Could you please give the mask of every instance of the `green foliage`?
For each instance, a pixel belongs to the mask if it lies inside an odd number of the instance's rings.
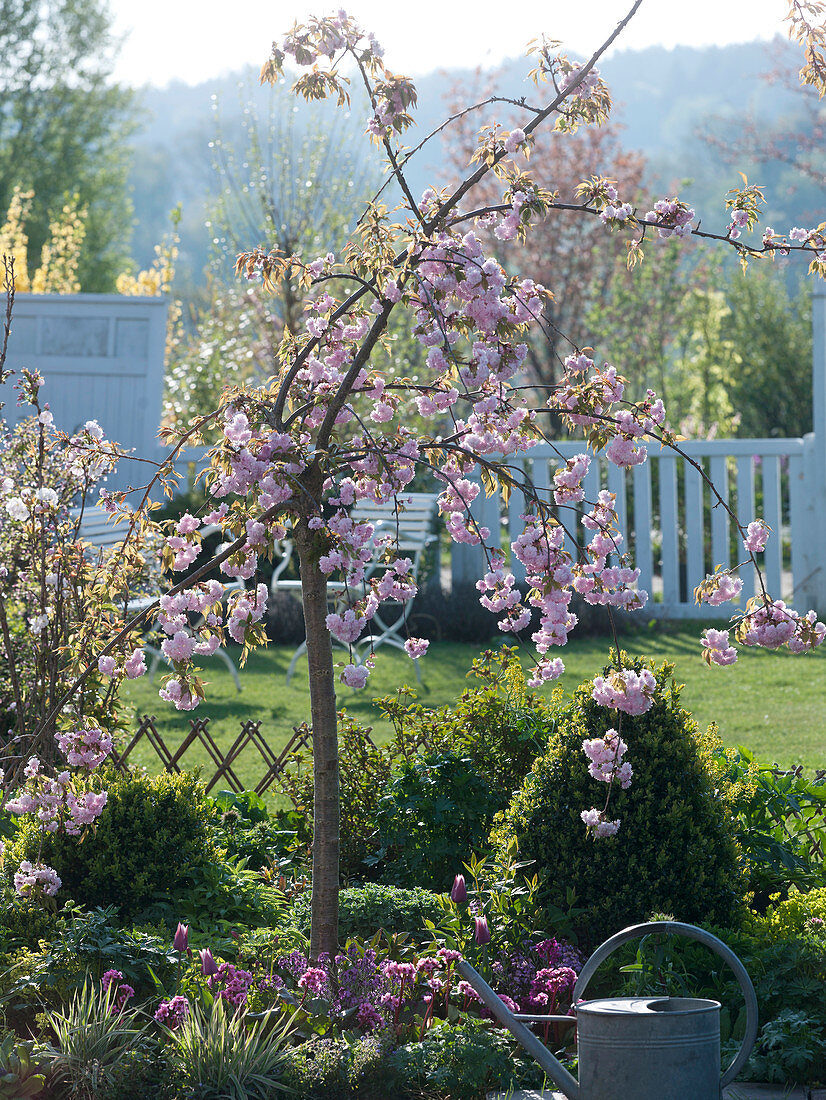
[[[45,1067],[45,1061],[34,1053],[34,1041],[18,1042],[14,1034],[7,1034],[0,1045],[0,1097],[4,1100],[21,1100],[42,1093],[45,1086],[45,1075],[42,1071]]]
[[[749,1063],[749,1072],[755,1080],[788,1084],[812,1079],[812,1071],[817,1064],[822,1065],[826,1049],[826,1039],[823,1034],[823,1020],[794,1009],[785,1009],[774,1018],[763,1025]]]
[[[605,801],[606,787],[589,776],[581,741],[602,736],[617,718],[593,701],[591,680],[581,685],[566,704],[560,691],[555,698],[557,725],[546,752],[540,758],[494,829],[492,838],[501,851],[516,841],[521,858],[535,861],[541,884],[536,898],[542,908],[559,904],[571,887],[588,913],[578,927],[587,944],[597,943],[654,910],[668,911],[682,921],[712,920],[724,925],[738,923],[742,912],[742,887],[735,846],[730,836],[730,816],[700,755],[695,722],[679,705],[679,689],[671,678],[673,666],[651,666],[657,682],[652,709],[638,717],[623,716],[621,735],[629,746],[627,756],[635,772],[628,790],[612,789],[610,816],[622,820],[617,837],[591,841],[579,816],[582,810]],[[640,670],[647,663],[622,655],[622,665]]]
[[[387,744],[377,747],[370,735],[372,731],[341,710],[338,716],[340,794],[341,800],[340,841],[340,869],[343,880],[364,874],[364,858],[372,846],[375,834],[378,802],[391,775],[394,764],[412,756],[421,743],[420,738],[399,733]],[[288,768],[282,776],[282,785],[298,811],[312,818],[314,784],[312,764],[312,750],[309,744],[292,754]]]
[[[251,869],[268,868],[271,873],[277,871],[285,873],[292,869],[292,863],[303,854],[305,847],[311,840],[304,816],[294,811],[280,810],[270,816],[265,801],[253,791],[234,792],[221,790],[210,802],[220,815],[218,836],[220,845],[225,848],[230,856],[244,858]]]
[[[456,704],[433,710],[405,700],[405,696],[415,698],[412,692],[402,692],[378,701],[383,712],[393,723],[398,738],[412,738],[433,747],[455,753],[470,760],[477,775],[483,778],[498,809],[503,808],[526,775],[538,753],[544,748],[554,724],[554,716],[548,701],[538,694],[528,691],[517,651],[514,647],[503,647],[497,651],[489,650],[473,662],[469,677],[474,676],[482,685],[463,690]]]
[[[515,954],[525,949],[525,945],[553,935],[570,941],[577,940],[572,925],[584,911],[575,906],[576,897],[573,890],[569,890],[564,909],[550,905],[540,916],[535,899],[539,880],[535,874],[530,877],[523,873],[528,865],[515,861],[509,852],[494,858],[480,858],[474,855],[464,867],[468,901],[455,903],[448,894],[439,895],[440,915],[427,923],[427,927],[434,940],[460,952],[462,956],[489,978],[489,950],[475,943],[474,915],[484,912],[497,953]]]
[[[503,1033],[480,1021],[466,1019],[461,1024],[437,1026],[428,1032],[422,1042],[407,1044],[398,1048],[388,1059],[389,1068],[403,1084],[401,1091],[395,1095],[432,1100],[483,1100],[489,1091],[523,1088],[542,1088],[545,1082],[543,1073],[535,1063]]]
[[[389,1067],[387,1059],[387,1044],[380,1037],[371,1035],[359,1039],[315,1037],[286,1052],[283,1082],[305,1100],[384,1100],[388,1097],[403,1095],[398,1090],[402,1086]]]
[[[783,773],[774,767],[758,764],[751,753],[742,748],[724,751],[718,747],[715,754],[717,767],[726,789],[735,792],[731,800],[736,840],[745,857],[749,878],[749,891],[754,894],[751,907],[764,911],[770,897],[778,893],[785,896],[791,888],[807,891],[824,884],[823,852],[826,841],[826,779],[808,779],[799,767]]]
[[[729,311],[726,320],[726,334],[734,347],[741,350],[728,375],[728,394],[732,405],[740,414],[739,435],[750,438],[797,437],[812,430],[812,398],[811,367],[812,361],[811,284],[804,279],[790,295],[785,273],[770,265],[758,265],[745,279],[738,273],[732,274],[725,291]]]
[[[154,986],[152,973],[166,979],[173,971],[178,961],[167,932],[118,926],[115,907],[85,912],[69,902],[56,919],[48,937],[43,939],[36,950],[24,950],[11,957],[12,966],[3,976],[2,988],[7,1000],[57,1003],[70,998],[82,987],[88,977],[97,982],[106,970],[115,969],[123,973],[125,981],[139,992],[149,992]]]
[[[126,140],[134,128],[134,94],[109,82],[114,54],[110,14],[103,0],[58,0],[45,6],[37,0],[4,0],[0,27],[0,86],[4,106],[3,125],[0,134],[0,209],[7,209],[15,183],[35,191],[35,201],[29,225],[30,255],[38,257],[48,235],[49,219],[59,212],[69,190],[77,193],[80,206],[88,209],[86,241],[79,271],[81,285],[85,291],[113,291],[116,275],[126,259],[125,245],[132,213],[125,179],[128,166]]]
[[[436,920],[443,914],[439,896],[428,890],[418,887],[406,889],[393,886],[368,883],[364,887],[344,889],[339,893],[339,932],[342,942],[351,937],[369,938],[381,928],[389,934],[406,933],[421,939],[426,920]],[[308,892],[297,897],[289,913],[290,922],[302,932],[309,930],[310,922],[311,900]]]
[[[470,759],[447,751],[429,753],[401,763],[379,802],[376,820],[380,848],[374,859],[382,864],[382,878],[400,885],[420,884],[435,890],[448,889],[458,869],[470,856],[472,850],[486,835],[496,806],[495,799],[484,779],[476,772]]]
[[[35,820],[24,819],[13,842],[7,848],[5,863],[9,876],[22,859],[42,860],[56,869],[62,881],[64,894],[87,907],[116,905],[126,920],[141,912],[159,894],[173,897],[185,886],[192,868],[214,863],[217,853],[211,839],[211,813],[202,785],[193,774],[126,777],[105,771],[97,781],[109,792],[107,802],[95,832],[80,845],[74,837],[41,833]]]
[[[95,1100],[147,1100],[151,1097],[155,1100],[173,1100],[168,1068],[164,1050],[153,1045],[144,1049],[138,1048],[125,1051],[115,1066],[111,1070],[108,1083],[101,1088]]]
[[[48,1049],[53,1085],[57,1090],[53,1095],[84,1100],[98,1098],[101,1087],[112,1084],[116,1070],[128,1051],[147,1050],[156,1045],[149,1036],[137,1010],[126,1008],[119,1013],[112,1013],[115,990],[114,984],[104,993],[99,983],[87,981],[65,1010],[48,1013],[48,1020],[55,1037]]]
[[[284,1057],[283,1048],[288,1035],[287,1027],[271,1031],[261,1019],[248,1027],[242,1015],[226,1010],[222,999],[215,999],[207,1012],[196,1002],[192,1004],[187,1019],[175,1030],[167,1030],[169,1064],[173,1077],[185,1087],[186,1095],[205,1100],[267,1100],[281,1090],[279,1085]]]
[[[244,857],[217,858],[214,862],[194,865],[187,870],[185,879],[172,899],[163,898],[147,908],[146,912],[154,919],[163,919],[171,928],[181,921],[206,934],[219,930],[229,932],[233,924],[245,924],[249,926],[279,924],[283,905],[283,895],[277,890],[266,885],[258,873],[246,869]]]
[[[21,946],[36,947],[40,939],[49,939],[54,933],[57,916],[53,909],[45,908],[39,899],[27,899],[12,895],[7,895],[0,898],[0,943],[4,952]]]

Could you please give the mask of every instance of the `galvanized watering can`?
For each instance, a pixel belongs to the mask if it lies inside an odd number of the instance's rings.
[[[753,985],[741,961],[721,940],[697,926],[665,920],[631,926],[603,943],[585,963],[572,993],[576,1016],[513,1014],[475,970],[461,959],[456,965],[457,972],[474,987],[489,1010],[517,1039],[570,1100],[719,1100],[723,1087],[734,1079],[747,1060],[758,1033],[757,1001]],[[674,933],[699,941],[721,956],[734,972],[744,996],[747,1012],[745,1035],[738,1054],[720,1077],[720,1003],[714,1000],[673,997],[622,997],[579,1002],[596,969],[617,947],[631,939],[653,933]],[[550,1022],[576,1024],[579,1067],[578,1083],[526,1025]]]

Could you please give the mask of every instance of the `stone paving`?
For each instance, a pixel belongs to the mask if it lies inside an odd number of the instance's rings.
[[[799,1087],[765,1084],[744,1084],[729,1085],[724,1091],[723,1100],[826,1100],[826,1089],[810,1089]],[[556,1091],[543,1091],[529,1090],[512,1093],[488,1093],[488,1100],[567,1100],[563,1093]]]

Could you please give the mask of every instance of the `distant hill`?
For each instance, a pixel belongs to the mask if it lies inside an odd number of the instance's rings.
[[[703,49],[658,47],[617,53],[600,67],[615,99],[615,119],[623,125],[622,144],[646,154],[653,197],[679,186],[680,194],[699,209],[718,211],[721,226],[724,193],[739,182],[737,174],[699,135],[714,125],[718,134],[736,136],[746,117],[753,112],[769,126],[793,125],[800,108],[797,96],[762,79],[761,74],[780,65],[799,65],[799,50],[779,39],[769,46],[759,43]],[[135,137],[132,181],[136,218],[133,253],[142,266],[151,261],[153,247],[168,226],[168,213],[180,201],[183,205],[181,268],[187,282],[197,283],[209,254],[212,231],[205,223],[219,185],[209,144],[215,137],[215,104],[219,104],[224,134],[239,144],[245,117],[241,103],[249,95],[264,113],[271,91],[257,87],[257,73],[251,70],[194,86],[175,83],[163,89],[146,89],[142,94],[146,125]],[[750,179],[765,184],[771,196],[768,220],[776,229],[807,222],[826,205],[826,195],[779,164],[758,169],[745,164]],[[419,92],[418,131],[405,139],[410,146],[445,119],[447,94],[454,85],[472,92],[491,75],[457,70],[427,75],[416,81]],[[411,163],[409,175],[415,194],[428,185],[446,183],[439,145],[433,142]],[[507,62],[495,75],[497,91],[514,98],[524,95],[535,101],[538,93],[525,76],[531,64],[523,58]],[[299,108],[299,126],[329,127],[334,112],[327,104]],[[357,134],[367,113],[365,103],[354,96],[352,126]]]

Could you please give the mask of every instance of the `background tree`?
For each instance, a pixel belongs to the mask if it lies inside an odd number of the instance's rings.
[[[215,129],[210,143],[215,194],[208,223],[212,233],[212,257],[199,287],[183,287],[188,301],[181,306],[181,320],[167,346],[165,423],[187,423],[217,407],[226,386],[262,384],[276,369],[276,352],[286,332],[296,333],[302,321],[304,301],[293,272],[286,270],[275,284],[266,288],[255,282],[239,283],[233,272],[236,257],[251,241],[275,247],[284,254],[313,255],[339,251],[348,238],[367,197],[380,183],[379,165],[350,120],[322,110],[312,123],[281,84],[267,89],[265,104],[248,86],[240,84],[239,114],[226,121],[218,99],[214,101]],[[240,143],[226,135],[240,131]]]
[[[501,241],[492,230],[479,232],[487,249],[509,270],[529,270],[536,281],[554,289],[543,310],[541,328],[529,342],[529,353],[524,367],[527,382],[546,392],[537,394],[537,403],[544,403],[549,388],[557,384],[563,372],[563,361],[573,347],[587,344],[589,337],[588,313],[599,305],[610,284],[618,263],[625,264],[626,249],[622,238],[606,234],[600,222],[579,217],[575,211],[557,210],[554,217],[536,226],[527,241]],[[574,135],[539,130],[531,152],[528,171],[533,179],[556,195],[559,203],[579,204],[575,188],[587,177],[597,174],[622,181],[623,194],[638,194],[642,187],[645,163],[641,155],[622,149],[617,128],[607,124],[599,127],[582,127]],[[480,123],[488,119],[475,113],[462,115],[445,133],[444,148],[457,178],[464,174],[476,148]],[[477,186],[476,199],[478,207],[499,203],[502,186],[491,174]],[[470,99],[482,100],[491,93],[477,72],[476,87],[470,90]],[[457,113],[459,88],[454,86],[450,99],[450,114]]]
[[[85,291],[113,291],[115,278],[128,261],[127,245],[132,218],[127,189],[128,152],[126,141],[136,124],[133,94],[110,82],[115,46],[111,33],[111,18],[104,0],[0,0],[0,156],[0,209],[7,210],[16,184],[35,193],[28,225],[30,254],[37,256],[49,235],[50,221],[59,214],[67,198],[76,194],[78,206],[87,210],[85,243],[78,270],[78,280]]]
[[[798,437],[812,430],[811,364],[812,360],[811,283],[793,283],[790,291],[785,270],[765,263],[744,278],[739,269],[730,269],[717,297],[722,312],[717,328],[709,327],[707,337],[695,329],[697,345],[708,360],[719,363],[722,369],[721,381],[732,409],[740,417],[736,433],[743,437]]]

